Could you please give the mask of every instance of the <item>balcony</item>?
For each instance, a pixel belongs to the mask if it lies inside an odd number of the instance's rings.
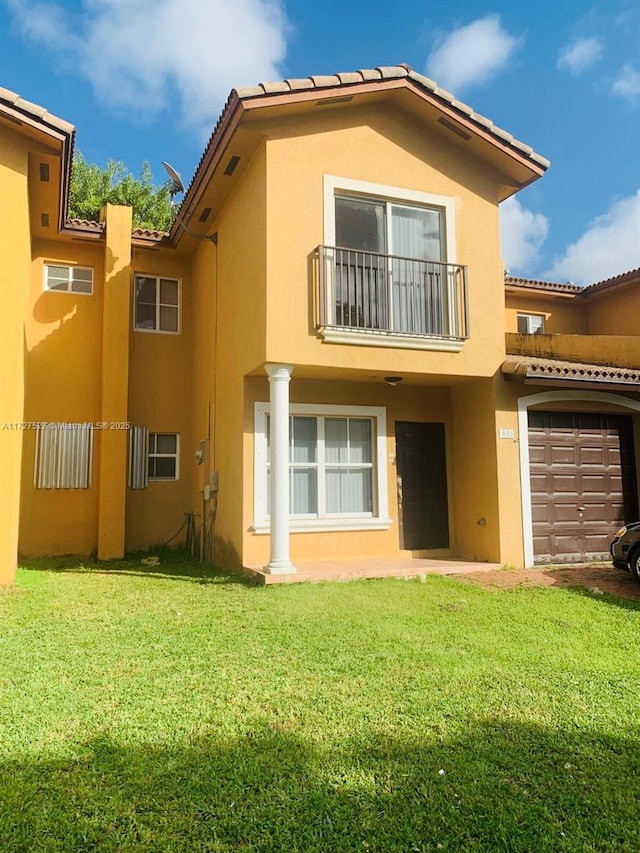
[[[317,250],[317,326],[325,342],[447,351],[460,351],[469,334],[467,280],[466,267],[456,264],[450,264],[338,247],[319,246]]]

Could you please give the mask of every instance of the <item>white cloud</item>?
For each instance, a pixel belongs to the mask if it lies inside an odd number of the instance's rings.
[[[587,69],[601,58],[603,50],[601,41],[597,37],[576,39],[561,50],[558,58],[557,67],[561,70],[566,70],[575,75],[579,74]]]
[[[640,97],[640,71],[635,70],[631,65],[625,64],[621,70],[618,78],[613,82],[612,87],[613,93],[619,96],[630,100],[634,100]]]
[[[579,239],[567,247],[563,255],[553,260],[552,268],[544,275],[556,280],[568,280],[580,284],[589,284],[615,275],[640,266],[640,189],[635,194],[615,201],[606,213],[593,220]]]
[[[98,98],[111,105],[151,113],[177,106],[183,118],[190,126],[200,129],[211,125],[232,87],[281,78],[280,64],[286,53],[287,22],[280,0],[124,0],[83,0],[82,9],[70,11],[65,4],[8,0],[10,8],[27,37],[75,60],[74,67],[90,83]]]
[[[489,15],[455,29],[437,43],[427,59],[427,74],[444,87],[456,91],[473,84],[481,84],[504,68],[520,41],[505,30],[501,25],[499,15]]]
[[[526,273],[535,267],[538,253],[548,234],[549,228],[549,219],[543,214],[533,212],[524,208],[516,197],[512,196],[500,205],[500,217],[502,241],[502,251],[505,267],[511,273]]]

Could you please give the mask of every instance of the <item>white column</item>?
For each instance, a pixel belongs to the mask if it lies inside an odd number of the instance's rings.
[[[289,365],[271,364],[265,368],[269,378],[270,390],[270,559],[265,568],[266,572],[274,574],[288,574],[297,571],[290,561],[289,542],[289,385],[293,367]]]

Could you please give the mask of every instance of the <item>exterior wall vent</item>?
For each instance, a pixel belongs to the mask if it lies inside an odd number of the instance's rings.
[[[241,158],[237,155],[233,155],[230,159],[224,171],[224,175],[230,176],[234,173],[239,163]]]
[[[439,117],[438,122],[451,131],[462,138],[466,140],[471,139],[471,135],[462,128],[453,122],[448,119],[444,117]]]

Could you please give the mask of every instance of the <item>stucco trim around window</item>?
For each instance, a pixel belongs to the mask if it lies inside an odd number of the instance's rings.
[[[456,231],[455,226],[455,205],[454,198],[410,189],[324,174],[323,179],[324,205],[324,245],[335,246],[336,225],[335,220],[335,197],[342,192],[368,197],[378,198],[387,201],[441,209],[444,214],[446,263],[457,263]]]
[[[444,338],[422,337],[415,335],[405,335],[365,329],[346,329],[339,327],[325,327],[322,333],[324,342],[356,345],[450,352],[459,352],[463,347],[466,340],[457,338]]]
[[[310,404],[290,404],[289,415],[303,415],[313,417],[350,417],[371,419],[374,426],[374,435],[372,443],[372,454],[374,475],[375,501],[373,514],[337,514],[318,517],[302,517],[290,516],[290,531],[297,532],[380,530],[388,529],[393,521],[388,517],[387,452],[386,408],[377,407]],[[252,528],[255,533],[270,533],[270,522],[267,512],[267,419],[270,409],[269,403],[259,402],[254,404],[254,519]]]

